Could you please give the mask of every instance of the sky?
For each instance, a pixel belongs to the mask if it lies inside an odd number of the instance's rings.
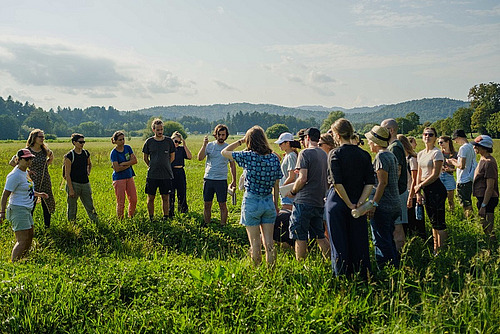
[[[500,82],[500,5],[499,1],[421,0],[325,1],[307,0],[268,1],[156,0],[98,0],[94,1],[21,0],[3,2],[0,24],[0,96],[34,104],[45,109],[60,107],[82,108],[93,106],[112,106],[120,110],[135,110],[154,106],[223,104],[239,102],[276,104],[286,106],[317,105],[348,108],[389,104],[424,98],[443,97],[466,100],[469,89],[478,83]]]

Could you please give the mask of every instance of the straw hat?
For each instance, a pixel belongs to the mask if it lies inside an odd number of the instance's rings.
[[[380,126],[375,125],[370,132],[365,133],[365,137],[373,142],[379,146],[385,148],[389,145],[390,135],[390,134],[387,128]]]

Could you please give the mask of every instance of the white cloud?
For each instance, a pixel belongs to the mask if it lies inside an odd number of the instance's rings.
[[[228,84],[222,81],[218,80],[213,80],[216,85],[220,88],[224,90],[241,91],[235,87],[231,86]]]
[[[474,15],[479,16],[500,16],[500,5],[497,5],[491,9],[481,10],[468,10],[467,12]]]
[[[217,11],[220,15],[224,15],[225,11],[223,7],[219,6],[217,7]]]

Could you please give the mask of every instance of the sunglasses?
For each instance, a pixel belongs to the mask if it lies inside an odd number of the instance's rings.
[[[81,144],[85,144],[87,142],[85,141],[76,141]]]
[[[176,140],[174,140],[175,143],[180,144],[182,143],[182,141]]]
[[[42,139],[46,137],[43,135],[39,135],[36,137],[41,138],[42,138]]]
[[[442,141],[439,141],[438,144],[440,145],[442,145],[446,142]]]
[[[434,133],[423,133],[423,136],[434,137]]]

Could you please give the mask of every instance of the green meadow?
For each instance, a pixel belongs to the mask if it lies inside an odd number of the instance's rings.
[[[144,190],[147,169],[141,154],[143,140],[135,138],[127,142],[135,151],[139,161],[135,167],[138,196],[138,208],[135,218],[120,220],[116,218],[109,153],[113,146],[108,139],[88,138],[85,148],[90,151],[93,167],[90,177],[95,205],[100,218],[98,225],[89,221],[80,203],[77,223],[66,221],[66,195],[61,173],[63,155],[73,147],[69,141],[48,142],[55,155],[54,163],[49,167],[57,206],[50,229],[44,229],[41,206],[37,206],[35,213],[35,238],[27,259],[15,264],[9,262],[14,236],[9,223],[5,221],[0,225],[0,332],[21,333],[138,332],[227,333],[337,333],[341,332],[414,333],[440,333],[449,332],[500,333],[500,261],[498,241],[489,242],[476,220],[466,221],[457,203],[455,212],[447,212],[449,238],[448,247],[435,258],[429,244],[416,238],[408,239],[402,255],[401,267],[375,270],[367,282],[357,279],[336,278],[332,275],[330,263],[322,259],[317,247],[312,247],[307,261],[298,263],[289,250],[279,249],[276,267],[253,266],[247,253],[249,247],[245,230],[239,223],[241,190],[236,205],[229,203],[229,224],[221,228],[216,202],[212,214],[213,223],[203,227],[203,206],[202,191],[204,164],[195,158],[203,140],[202,136],[189,136],[187,143],[195,159],[186,162],[189,214],[177,214],[173,219],[162,222],[159,195],[156,204],[156,220],[148,220]],[[0,185],[3,190],[5,178],[12,168],[6,163],[25,142],[0,142]],[[500,162],[500,141],[495,140],[494,156]],[[495,234],[500,235],[498,215],[495,221]]]

